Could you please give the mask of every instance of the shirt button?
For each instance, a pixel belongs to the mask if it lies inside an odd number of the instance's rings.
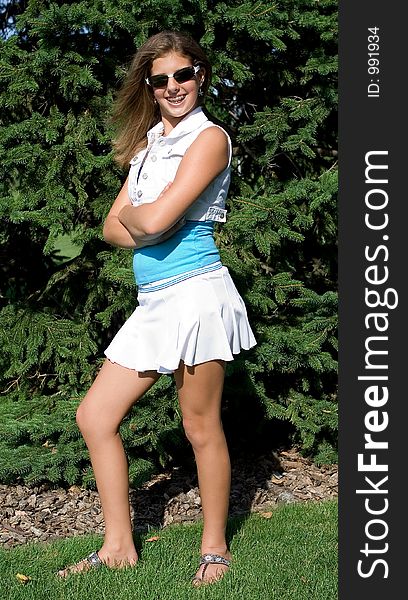
[[[139,198],[141,197],[143,193],[142,190],[138,190],[137,195]]]
[[[147,179],[148,177],[148,175],[145,171],[142,175],[143,180],[144,179]]]
[[[151,157],[151,161],[154,162],[157,160],[157,156],[156,155],[152,155]]]
[[[165,141],[164,139],[161,139],[159,143],[161,145],[159,146],[164,146],[166,142]]]

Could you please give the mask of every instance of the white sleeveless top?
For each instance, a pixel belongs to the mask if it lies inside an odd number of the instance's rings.
[[[230,183],[232,149],[231,140],[225,131],[206,117],[201,107],[197,107],[179,122],[172,130],[168,136],[163,136],[164,126],[161,121],[147,133],[148,146],[137,154],[130,162],[130,168],[128,182],[128,193],[132,204],[136,206],[141,204],[154,202],[167,184],[174,180],[179,165],[185,153],[189,147],[203,130],[209,127],[216,126],[223,130],[227,137],[229,149],[229,158],[227,167],[214,179],[189,209],[185,215],[186,220],[226,222],[226,216],[225,203]]]

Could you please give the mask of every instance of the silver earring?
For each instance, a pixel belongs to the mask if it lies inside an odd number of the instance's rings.
[[[201,97],[205,94],[204,93],[201,85],[200,84],[198,95]]]

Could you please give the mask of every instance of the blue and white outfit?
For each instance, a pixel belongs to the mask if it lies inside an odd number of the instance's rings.
[[[229,136],[224,131],[229,143],[229,161],[227,167],[207,187],[185,214],[186,224],[171,237],[163,242],[134,250],[133,267],[138,288],[138,306],[113,339],[104,353],[110,361],[140,372],[151,370],[168,374],[176,371],[181,360],[190,366],[212,360],[231,361],[240,350],[252,348],[256,342],[248,320],[245,306],[226,268],[222,265],[213,235],[214,222],[226,222],[225,202],[230,182],[232,148]],[[147,133],[148,145],[131,160],[128,182],[129,197],[134,206],[155,201],[167,184],[174,180],[179,165],[187,149],[204,129],[215,126],[198,107],[181,120],[167,136],[163,136],[164,127],[161,121]]]

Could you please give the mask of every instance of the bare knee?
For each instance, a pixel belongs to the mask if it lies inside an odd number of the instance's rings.
[[[217,439],[219,435],[223,435],[221,421],[209,419],[204,417],[188,416],[183,418],[183,427],[187,438],[195,450],[198,450],[207,446]]]
[[[103,417],[93,404],[89,403],[83,401],[79,406],[76,413],[76,422],[84,438],[92,436],[92,437],[96,436],[101,437],[116,433],[118,429],[115,423],[109,421],[104,414]]]
[[[93,415],[93,411],[89,410],[83,401],[79,406],[76,412],[76,422],[80,430],[83,434],[93,429],[96,419],[96,415]]]

